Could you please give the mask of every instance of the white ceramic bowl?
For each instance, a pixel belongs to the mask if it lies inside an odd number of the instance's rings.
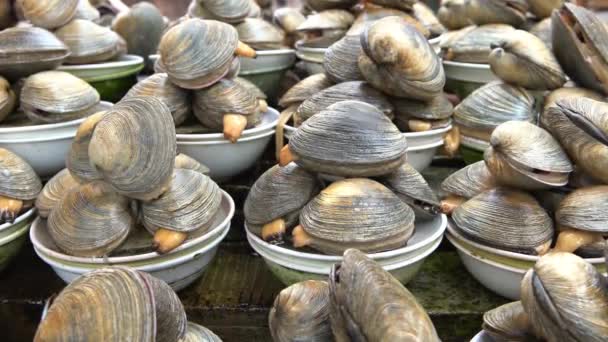
[[[484,331],[483,330],[480,332],[472,338],[470,342],[495,342],[495,340]]]
[[[249,231],[246,226],[247,237],[250,244],[257,253],[262,256],[273,273],[284,283],[289,284],[307,279],[321,279],[327,277],[332,266],[342,260],[342,256],[333,256],[299,251],[291,248],[274,245],[264,241]],[[447,219],[443,214],[433,220],[425,222],[416,222],[415,232],[406,247],[385,252],[369,254],[369,257],[375,260],[387,270],[394,274],[401,282],[406,283],[414,277],[425,258],[433,252],[440,244],[447,224]]]
[[[34,223],[30,232],[30,237],[35,251],[40,258],[52,267],[59,277],[68,283],[84,273],[110,265],[131,267],[138,270],[147,272],[156,277],[165,281],[177,291],[187,286],[200,277],[215,255],[220,243],[229,231],[231,220],[234,214],[235,206],[233,200],[226,192],[222,192],[223,196],[220,212],[216,217],[212,229],[206,234],[187,241],[179,247],[169,253],[162,255],[153,252],[128,256],[102,258],[84,257],[76,257],[65,254],[58,249],[49,235],[44,222],[39,217]]]
[[[491,70],[489,64],[483,64],[467,63],[443,60],[443,65],[446,77],[449,79],[460,81],[483,84],[498,80],[498,79]]]
[[[300,43],[296,43],[296,54],[298,58],[302,61],[308,74],[311,75],[320,73],[324,73],[323,63],[325,52],[328,48],[321,48],[303,47]]]
[[[111,79],[116,79],[138,73],[144,66],[144,60],[141,56],[133,55],[123,55],[116,60],[102,63],[87,64],[81,65],[63,65],[58,68],[58,70],[68,72],[88,82],[94,82],[103,81]]]
[[[291,49],[279,49],[275,50],[266,50],[256,51],[257,55],[256,58],[240,58],[240,67],[239,76],[245,75],[265,73],[271,72],[279,70],[284,70],[289,68],[294,64],[296,57],[295,50]]]
[[[14,222],[10,223],[8,222],[0,225],[0,271],[4,269],[19,252],[27,238],[27,233],[30,228],[31,224],[34,219],[36,210],[33,208],[28,211],[20,215]]]

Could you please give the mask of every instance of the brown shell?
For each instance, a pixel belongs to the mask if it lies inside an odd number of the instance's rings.
[[[318,92],[331,86],[334,83],[323,73],[322,73],[309,76],[297,83],[284,94],[279,101],[279,105],[284,108],[286,108],[293,104],[299,104]]]
[[[86,64],[104,62],[112,59],[124,53],[124,42],[118,34],[108,28],[100,26],[91,21],[80,19],[76,19],[55,31],[55,35],[68,46],[71,52],[70,56],[64,61],[69,64]]]
[[[441,190],[449,194],[460,196],[468,199],[473,197],[484,191],[488,190],[496,186],[495,180],[490,172],[487,168],[484,161],[480,161],[469,165],[464,168],[453,173],[444,180],[441,185]]]
[[[101,120],[106,113],[106,111],[102,111],[94,114],[81,123],[72,142],[66,161],[66,166],[70,173],[78,182],[83,183],[95,180],[99,180],[103,177],[90,162],[89,153],[89,147],[92,135],[96,126]]]
[[[17,4],[26,20],[30,21],[33,25],[48,29],[54,29],[62,26],[68,23],[75,16],[79,1],[80,0],[17,0]]]
[[[149,55],[157,53],[157,49],[165,27],[163,16],[159,10],[153,3],[145,2],[141,2],[133,5],[128,11],[119,13],[116,17],[112,24],[112,30],[119,34],[125,41],[127,45],[127,49],[129,53],[141,56],[147,61]]]
[[[608,227],[604,224],[608,218],[608,186],[595,186],[578,189],[564,197],[560,204],[556,213],[556,223],[563,228],[567,227],[587,231],[604,233],[608,233]]]
[[[53,208],[57,206],[66,195],[73,189],[79,186],[79,183],[73,178],[68,169],[63,169],[49,180],[44,186],[44,187],[36,199],[35,205],[37,209],[39,216],[43,218],[47,218]]]
[[[7,149],[0,148],[0,196],[22,200],[34,200],[38,195],[42,189],[42,185],[39,177],[33,169],[26,161],[16,154]]]
[[[13,111],[17,103],[17,99],[15,93],[11,87],[10,83],[7,80],[0,76],[0,122],[7,118]]]

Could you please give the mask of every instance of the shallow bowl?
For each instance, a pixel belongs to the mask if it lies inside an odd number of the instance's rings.
[[[448,61],[444,60],[443,65],[446,77],[446,90],[457,95],[462,99],[467,96],[475,90],[485,84],[499,79],[491,71],[489,64],[464,63],[462,62]]]

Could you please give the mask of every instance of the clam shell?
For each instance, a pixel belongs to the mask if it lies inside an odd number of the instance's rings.
[[[606,98],[594,91],[588,89],[575,87],[565,87],[554,90],[545,96],[544,103],[544,110],[546,111],[548,107],[555,106],[558,100],[569,98],[584,97],[592,99],[598,101],[602,101]],[[543,117],[541,114],[541,120]]]
[[[252,18],[248,18],[236,26],[239,38],[239,40],[247,44],[251,47],[257,50],[279,49],[283,46],[283,42],[285,38],[285,35],[283,31],[263,19]]]
[[[182,124],[191,114],[191,101],[189,92],[173,84],[169,79],[167,73],[156,73],[137,83],[128,91],[124,98],[129,98],[135,96],[152,96],[157,98],[164,102],[171,112],[175,126]]]
[[[76,19],[55,31],[55,35],[70,48],[71,53],[65,62],[69,64],[85,64],[102,62],[110,60],[118,56],[123,53],[124,43],[119,35],[108,28],[98,25],[91,21],[80,19]]]
[[[419,304],[414,296],[396,279],[379,265],[357,250],[349,249],[344,253],[341,265],[334,265],[330,273],[329,281],[330,295],[330,319],[333,332],[336,341],[351,341],[350,337],[357,340],[384,341],[404,341],[410,339],[416,341],[438,342],[439,338],[431,320],[423,307]]]
[[[74,179],[67,168],[62,170],[50,179],[44,186],[44,187],[36,199],[35,205],[37,209],[39,216],[43,218],[47,218],[53,208],[57,206],[67,193],[79,186],[79,184],[75,178]]]
[[[283,7],[281,8],[277,8],[273,13],[273,22],[282,28],[287,34],[291,34],[295,33],[298,26],[303,23],[306,19],[299,9],[295,8],[287,7]]]
[[[508,121],[523,121],[532,123],[536,123],[536,119],[538,114],[535,108],[535,99],[529,92],[522,88],[499,82],[492,82],[477,89],[454,108],[454,119],[456,124],[460,127],[462,136],[471,136],[480,140],[489,141],[492,133],[498,126]]]
[[[593,186],[584,188],[578,189],[567,195],[561,202],[556,213],[556,223],[562,227],[568,227],[580,230],[605,233],[608,233],[608,228],[605,223],[608,221],[608,186]]]
[[[412,13],[415,18],[426,28],[427,28],[430,34],[430,37],[437,37],[446,32],[446,29],[439,20],[432,9],[425,3],[416,1],[412,6]]]
[[[360,35],[368,25],[381,19],[390,16],[396,16],[402,18],[407,23],[412,26],[425,37],[429,37],[430,35],[429,29],[426,27],[418,20],[414,16],[400,10],[390,8],[376,7],[370,7],[364,9],[356,18],[353,24],[347,32],[347,35]]]
[[[566,76],[553,54],[543,42],[533,34],[520,30],[515,30],[506,37],[497,41],[492,43],[493,49],[489,57],[489,61],[492,71],[500,78],[508,83],[523,87],[527,89],[541,90],[554,89],[561,87],[566,81]]]
[[[96,8],[92,6],[89,0],[79,0],[77,5],[76,12],[73,19],[81,19],[93,21],[96,21],[100,19],[100,12]]]
[[[321,11],[330,9],[341,8],[348,9],[352,7],[357,4],[357,0],[305,0],[304,2],[307,6],[316,11]]]
[[[95,128],[107,112],[103,111],[93,114],[81,123],[72,142],[66,161],[66,166],[70,173],[78,182],[83,183],[95,180],[99,180],[103,178],[101,174],[97,171],[90,161],[89,154],[89,145]]]
[[[484,161],[480,161],[469,165],[464,168],[453,173],[444,180],[441,185],[441,190],[447,193],[463,197],[468,199],[473,197],[484,191],[494,188],[496,185],[493,176],[487,168]]]
[[[538,254],[538,248],[551,242],[553,235],[553,224],[550,217],[534,198],[526,193],[506,188],[495,188],[483,192],[470,199],[455,209],[452,216],[457,229],[468,237],[480,243],[505,250],[528,254]]]
[[[393,173],[381,179],[381,182],[397,195],[402,201],[414,209],[417,219],[430,219],[439,213],[440,207],[439,200],[422,175],[408,163],[404,163]]]
[[[293,104],[301,103],[313,95],[331,86],[334,83],[323,73],[322,73],[309,76],[297,83],[284,94],[279,101],[279,105],[284,108],[288,107]]]
[[[173,83],[183,88],[190,89],[198,89],[207,87],[218,81],[227,74],[232,65],[238,42],[238,34],[235,28],[227,24],[213,20],[187,19],[168,30],[163,36],[159,44],[160,60],[164,69]]]
[[[452,30],[457,30],[468,26],[474,24],[467,15],[465,6],[466,2],[465,0],[442,0],[439,8],[437,12],[437,16],[439,20],[447,29]]]
[[[252,127],[258,124],[260,120],[260,114],[258,106],[258,101],[255,95],[245,87],[231,79],[222,79],[211,87],[199,90],[194,93],[193,108],[194,114],[205,127],[221,131],[223,127],[223,116],[226,114],[238,114],[246,116],[247,120],[247,127]]]
[[[354,16],[348,11],[339,9],[322,10],[321,12],[309,15],[304,22],[297,27],[297,31],[331,30],[341,29],[342,30],[346,30],[350,27],[354,20]]]
[[[268,98],[264,92],[254,84],[248,80],[244,78],[238,77],[236,77],[232,79],[241,86],[245,88],[252,94],[256,97],[256,98],[265,100]]]
[[[125,241],[130,230],[134,224],[134,220],[131,216],[129,208],[129,202],[127,198],[116,193],[105,183],[98,181],[78,186],[64,196],[58,204],[52,209],[48,218],[48,230],[56,245],[62,250],[71,255],[85,257],[99,257],[107,255]]]
[[[42,71],[57,68],[70,54],[69,48],[52,33],[44,29],[33,27],[14,27],[0,31],[0,74],[12,80],[16,80],[22,77],[26,77],[32,74]]]
[[[47,314],[38,327],[34,341],[38,342],[45,341],[100,340],[108,341],[108,336],[112,336],[112,341],[154,341],[156,333],[155,303],[152,291],[142,274],[134,270],[123,268],[114,267],[97,270],[86,274],[78,278],[67,286],[54,300]]]
[[[417,0],[370,0],[371,3],[384,7],[394,8],[406,11],[411,11],[413,6],[416,1]]]
[[[523,307],[521,302],[517,301],[503,305],[487,312],[483,316],[483,330],[493,337],[497,341],[536,341],[529,318]]]
[[[409,130],[408,121],[412,118],[427,120],[441,120],[451,118],[453,111],[453,106],[445,94],[442,94],[437,96],[428,102],[397,98],[391,98],[390,101],[394,107],[395,111],[395,124],[403,131]]]
[[[392,96],[409,98],[428,101],[441,93],[445,82],[445,76],[440,60],[424,36],[419,33],[402,19],[397,17],[386,17],[375,22],[368,26],[361,35],[361,42],[364,52],[359,59],[359,67],[364,78],[375,87]]]
[[[222,342],[222,340],[210,330],[204,327],[194,323],[188,322],[186,334],[183,338],[178,341],[181,342]]]
[[[195,231],[202,234],[208,231],[220,207],[222,197],[220,188],[208,177],[198,172],[184,169],[175,169],[169,189],[157,199],[142,204],[143,223],[146,228],[153,233],[160,228],[189,233]]]
[[[344,101],[358,101],[366,103],[373,106],[391,119],[393,116],[393,106],[385,95],[367,83],[362,81],[351,81],[337,84],[318,92],[307,99],[298,107],[296,114],[295,122],[297,126],[304,122],[321,111],[325,110],[330,106],[336,103]]]
[[[95,128],[89,144],[89,156],[91,163],[108,183],[118,192],[131,198],[145,201],[157,198],[168,189],[172,174],[176,149],[176,135],[172,117],[169,110],[162,101],[153,97],[134,97],[121,101],[105,114]]]
[[[441,45],[441,56],[444,60],[448,60],[461,62],[487,64],[489,60],[488,58],[491,51],[491,44],[504,38],[513,33],[515,29],[511,26],[503,24],[489,24],[477,27],[473,26],[467,27],[453,34],[447,39],[442,39]]]
[[[0,121],[2,121],[12,113],[16,105],[16,97],[15,93],[12,89],[10,84],[7,80],[0,76]]]
[[[154,300],[156,315],[156,341],[180,341],[186,334],[188,324],[184,308],[178,296],[168,284],[163,281],[148,274],[141,272],[140,274],[144,277],[154,296]]]
[[[497,127],[492,134],[490,141],[491,147],[485,151],[484,158],[486,165],[499,184],[525,189],[540,189],[567,185],[569,173],[573,171],[573,167],[567,155],[555,138],[548,132],[541,128],[527,122],[519,121],[509,121]]]
[[[549,17],[544,19],[537,23],[529,29],[529,32],[540,38],[543,43],[552,51],[552,29],[551,18]]]
[[[232,24],[236,24],[241,22],[248,16],[251,11],[251,2],[248,0],[197,0],[204,18],[217,20]]]
[[[200,163],[196,160],[182,153],[180,153],[175,157],[175,161],[174,165],[175,169],[183,169],[192,170],[200,173],[207,176],[210,172],[209,168],[204,165]]]
[[[405,245],[414,232],[414,212],[391,191],[380,183],[366,178],[349,178],[331,184],[305,206],[300,215],[300,223],[305,232],[312,237],[310,246],[326,254],[339,255],[349,248],[356,248],[369,253],[391,250]]]
[[[127,49],[129,53],[141,56],[147,60],[148,56],[156,53],[161,38],[165,27],[165,25],[162,14],[154,4],[146,2],[142,2],[132,5],[129,11],[122,12],[118,14],[112,24],[112,30],[119,34],[125,41],[127,45]]]
[[[294,284],[281,291],[275,299],[269,314],[269,327],[273,340],[277,342],[306,341],[311,341],[326,342],[333,341],[331,327],[329,321],[329,289],[326,281],[309,280]]]
[[[100,96],[96,89],[81,79],[69,73],[60,71],[45,71],[29,76],[24,83],[20,96],[21,107],[30,120],[37,123],[53,123],[74,120],[88,115],[91,108],[100,102]]]
[[[529,11],[533,14],[538,18],[545,18],[550,17],[553,10],[558,9],[564,4],[565,0],[527,0],[529,7]]]
[[[79,1],[80,0],[17,0],[17,3],[23,16],[34,25],[40,27],[47,29],[54,29],[62,26],[68,23],[75,16]]]
[[[343,101],[335,104],[313,116],[297,129],[289,141],[289,147],[291,151],[297,158],[297,164],[311,171],[349,177],[367,176],[378,176],[393,172],[402,164],[406,157],[407,143],[404,136],[390,120],[374,106],[359,101]]]
[[[347,35],[330,46],[325,53],[324,58],[323,65],[326,75],[333,81],[337,83],[349,81],[354,81],[363,79],[358,66],[358,61],[359,57],[362,52],[359,35]]]
[[[254,183],[248,195],[244,205],[244,213],[248,228],[258,235],[261,235],[261,229],[263,225],[271,222],[279,218],[284,218],[286,222],[286,227],[292,227],[296,224],[300,210],[315,196],[320,187],[316,177],[294,163],[291,163],[283,167],[276,165],[269,169]]]
[[[22,200],[34,200],[38,195],[42,189],[42,185],[39,177],[30,165],[19,156],[7,149],[0,148],[0,196]]]
[[[543,256],[525,276],[522,282],[521,290],[522,294],[522,303],[529,316],[536,335],[543,336],[548,342],[565,341],[603,341],[608,334],[608,294],[605,284],[605,280],[595,267],[581,258],[569,253],[554,252]]]

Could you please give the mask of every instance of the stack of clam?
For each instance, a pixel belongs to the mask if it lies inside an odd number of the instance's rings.
[[[209,167],[211,178],[222,180],[235,175],[251,167],[260,156],[271,139],[279,114],[266,104],[266,95],[252,83],[236,76],[239,69],[240,61],[239,56],[253,58],[257,52],[239,39],[237,29],[230,25],[219,21],[193,18],[181,21],[164,33],[159,46],[160,55],[155,66],[157,73],[139,82],[127,94],[125,98],[144,95],[154,96],[162,100],[170,110],[177,133],[178,150],[191,156]]]
[[[79,340],[102,341],[153,341],[176,342],[188,341],[195,342],[221,342],[221,339],[208,329],[194,323],[188,322],[184,308],[174,290],[163,281],[149,274],[126,267],[107,267],[83,275],[67,286],[54,298],[48,310],[44,314],[34,338],[35,342],[50,341],[75,341]]]
[[[368,254],[404,283],[413,277],[426,257],[440,244],[446,223],[445,216],[439,214],[439,201],[424,179],[406,160],[407,143],[405,137],[384,113],[373,105],[358,101],[341,101],[320,110],[299,126],[281,152],[280,163],[267,171],[256,181],[247,198],[244,209],[248,239],[252,247],[263,257],[270,268],[283,282],[288,284],[307,279],[323,278],[328,274],[332,264],[341,260],[341,256],[347,248],[356,248]]]
[[[552,57],[547,57],[545,49],[538,39],[530,39],[531,35],[523,33],[519,30],[524,30],[535,36],[551,48],[551,13],[566,1],[526,0],[505,1],[501,0],[467,1],[461,0],[444,0],[438,12],[438,18],[450,31],[442,36],[440,45],[448,82],[445,89],[463,98],[482,85],[503,77],[511,72],[504,64],[499,67],[493,60],[498,56],[489,56],[492,50],[506,46],[506,53],[524,53],[519,58],[532,58],[532,63],[541,63],[542,67],[550,69],[554,66],[542,64],[548,58],[547,63],[552,63]],[[523,74],[510,76],[521,79],[531,74],[538,77],[538,73],[554,72],[555,70],[538,70],[531,68]],[[554,83],[549,82],[539,87],[538,84],[528,89],[554,89]]]
[[[450,134],[451,126],[452,104],[443,92],[445,78],[441,62],[423,34],[427,29],[421,25],[414,26],[408,14],[391,9],[373,8],[362,14],[346,35],[328,48],[325,54],[323,63],[324,73],[310,76],[299,82],[283,95],[278,104],[284,108],[277,135],[277,147],[281,148],[284,128],[288,137],[293,134],[295,127],[283,125],[292,117],[296,129],[320,111],[337,102],[345,100],[357,100],[373,105],[395,123],[409,141],[408,153],[410,164],[420,171],[429,165],[438,148],[443,145],[445,135],[446,150],[452,154],[458,147],[458,133]],[[398,17],[394,12],[401,13]]]
[[[185,155],[176,155],[175,130],[170,110],[162,101],[151,96],[134,96],[117,103],[113,108],[90,115],[79,127],[67,158],[68,169],[60,172],[46,184],[36,201],[40,217],[34,224],[30,235],[36,252],[44,261],[51,265],[62,278],[69,282],[81,273],[107,265],[132,265],[138,269],[150,269],[154,275],[166,281],[177,289],[184,287],[202,273],[215,252],[219,243],[227,233],[234,206],[231,199],[204,173],[209,170]]]
[[[412,294],[394,277],[375,262],[356,249],[345,250],[342,262],[333,266],[328,277],[322,280],[311,280],[299,282],[281,291],[276,298],[270,312],[268,320],[270,331],[273,341],[278,342],[305,341],[419,341],[438,342],[439,338],[430,317]]]
[[[608,103],[597,101],[603,95],[581,88],[566,87],[557,89],[547,95],[539,121],[540,127],[527,120],[504,122],[490,132],[489,146],[484,153],[484,161],[472,164],[447,178],[441,187],[448,195],[443,203],[444,212],[453,214],[448,237],[458,249],[467,268],[486,286],[507,297],[516,299],[520,297],[519,285],[526,271],[544,254],[552,250],[579,254],[601,270],[605,268],[603,256],[605,243],[608,202],[607,143]],[[580,85],[592,87],[606,95],[606,83],[597,83],[604,71],[590,55],[597,56],[586,44],[593,44],[597,37],[608,36],[608,31],[593,13],[576,5],[567,4],[553,14],[554,40],[563,40],[580,54],[569,60],[554,43],[556,55],[566,73]],[[494,53],[497,64],[506,63],[513,68],[511,75],[523,75],[527,73],[529,77],[507,81],[529,86],[530,82],[543,70],[527,60],[498,48]],[[474,96],[493,86],[507,87],[506,84],[493,83],[477,91]],[[600,51],[608,51],[602,44],[596,44]]]

